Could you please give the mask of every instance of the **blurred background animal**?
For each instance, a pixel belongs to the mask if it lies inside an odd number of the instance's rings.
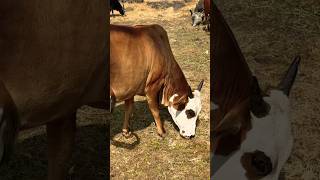
[[[124,3],[122,6],[119,1],[120,0],[110,0],[110,10],[112,13],[113,16],[114,14],[113,10],[117,10],[122,16],[125,15]]]
[[[207,25],[206,29],[209,30],[210,28],[209,21],[210,23],[210,6],[211,8],[210,3],[211,5],[210,0],[199,0],[196,5],[193,12],[190,8],[191,17],[192,21],[192,25],[193,27],[197,26],[201,24]]]

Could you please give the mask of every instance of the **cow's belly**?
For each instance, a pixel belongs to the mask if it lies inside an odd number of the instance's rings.
[[[111,78],[110,82],[111,94],[112,94],[116,97],[116,101],[120,102],[133,97],[136,95],[145,96],[145,87],[146,81],[142,79],[136,81],[132,81],[128,80],[129,81],[122,80],[124,81],[119,81],[115,80],[117,79],[116,77],[113,81]]]

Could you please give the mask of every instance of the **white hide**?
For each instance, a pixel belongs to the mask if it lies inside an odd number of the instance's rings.
[[[278,180],[281,169],[291,154],[291,150],[293,145],[293,138],[291,128],[289,113],[289,101],[287,96],[282,91],[272,90],[269,97],[265,97],[264,99],[271,107],[269,114],[262,118],[257,118],[251,113],[252,121],[252,129],[247,133],[247,137],[241,145],[240,150],[239,150],[228,157],[222,157],[220,156],[212,157],[212,163],[218,162],[225,161],[225,162],[210,179],[214,180],[227,179],[248,180],[245,175],[246,171],[242,166],[240,159],[244,153],[254,152],[255,150],[259,150],[265,153],[271,160],[273,168],[271,173],[263,178],[261,180]]]
[[[196,89],[193,93],[194,97],[188,99],[188,102],[185,108],[181,111],[179,111],[169,105],[168,108],[169,113],[170,113],[173,120],[178,127],[179,127],[180,133],[182,136],[187,137],[193,136],[195,135],[196,123],[198,116],[201,110],[201,105],[200,92],[197,90]],[[188,110],[191,109],[195,112],[195,117],[188,119],[186,114],[186,110]],[[175,97],[179,95],[178,94],[174,94],[174,95],[170,97],[169,101],[172,102]]]

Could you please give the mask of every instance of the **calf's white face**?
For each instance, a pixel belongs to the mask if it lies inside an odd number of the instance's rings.
[[[178,110],[171,106],[168,106],[168,110],[173,120],[178,127],[180,132],[180,135],[186,138],[189,138],[195,136],[196,124],[197,119],[202,107],[201,103],[200,92],[199,90],[195,90],[193,93],[193,98],[189,98],[189,100],[185,107],[182,111],[178,111]],[[173,103],[173,99],[179,94],[175,94],[168,100]]]
[[[191,16],[192,22],[192,26],[194,27],[199,25],[203,22],[204,14],[203,12],[194,12],[194,14],[193,12]]]
[[[213,155],[212,162],[224,164],[216,169],[213,179],[232,179],[245,180],[250,179],[250,167],[248,170],[247,166],[253,166],[253,156],[248,154],[254,154],[255,151],[263,152],[268,160],[260,161],[260,165],[257,166],[261,172],[266,171],[264,172],[270,171],[269,174],[260,179],[267,180],[278,180],[281,169],[290,155],[293,144],[293,140],[289,118],[289,101],[287,96],[281,91],[273,90],[269,97],[265,97],[264,100],[270,107],[269,114],[261,118],[255,117],[251,112],[252,129],[247,133],[246,138],[237,151],[227,157]]]

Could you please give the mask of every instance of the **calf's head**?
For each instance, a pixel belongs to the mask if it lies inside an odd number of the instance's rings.
[[[192,12],[192,10],[190,10],[191,15],[192,25],[194,27],[199,25],[203,22],[204,18],[204,12]]]
[[[18,131],[18,116],[16,108],[9,94],[2,83],[0,81],[0,167],[4,162],[8,162],[9,158],[13,151],[13,149],[17,135]]]
[[[215,153],[212,160],[213,164],[213,178],[216,179],[274,179],[278,179],[281,169],[290,155],[293,142],[289,112],[289,101],[288,97],[296,76],[300,60],[299,56],[294,59],[286,74],[276,89],[271,90],[269,96],[262,96],[262,94],[257,80],[254,76],[251,91],[251,96],[248,100],[248,104],[250,112],[250,128],[247,129],[240,145],[236,150],[226,155]],[[241,121],[237,121],[241,114],[231,114],[227,113],[225,117],[230,119],[223,119],[216,129],[219,135],[213,140],[224,139],[220,136],[227,136],[231,134],[238,134],[241,130]],[[221,145],[217,144],[216,149],[222,148]],[[238,112],[234,110],[229,113]],[[227,142],[224,146],[228,144]]]
[[[183,102],[182,102],[177,99],[182,98],[177,94],[172,95],[169,100],[170,101],[170,105],[168,107],[169,113],[170,113],[173,120],[178,127],[180,132],[180,135],[185,138],[190,138],[195,136],[196,124],[197,119],[199,114],[201,110],[201,99],[200,95],[201,89],[203,85],[204,80],[202,80],[198,86],[198,88],[192,92],[190,92],[187,98],[187,101]]]

